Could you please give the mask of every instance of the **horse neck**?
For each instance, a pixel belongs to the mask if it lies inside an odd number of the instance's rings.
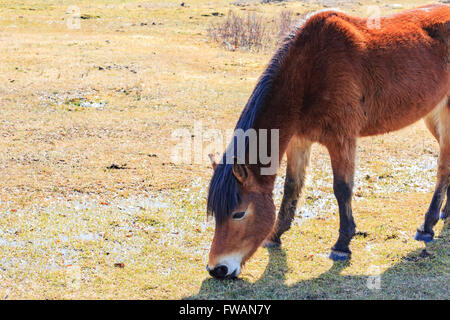
[[[295,122],[293,117],[289,116],[289,105],[282,102],[285,107],[280,113],[280,109],[275,106],[279,103],[277,98],[269,103],[266,110],[256,119],[254,128],[258,134],[258,145],[260,142],[260,135],[267,129],[267,136],[265,147],[271,159],[277,161],[276,167],[271,170],[265,170],[268,166],[261,163],[260,155],[258,155],[258,163],[250,166],[253,173],[268,192],[272,192],[274,185],[278,169],[281,164],[284,155],[287,149],[290,140],[294,134]],[[277,140],[273,134],[273,130],[278,130],[278,155],[275,159],[272,154],[272,146],[273,140]],[[260,152],[259,146],[257,151]],[[271,161],[270,166],[273,165]]]
[[[257,115],[253,123],[252,128],[258,132],[262,129],[269,131],[277,129],[279,134],[278,145],[278,166],[280,165],[283,157],[287,149],[289,142],[294,135],[298,126],[297,108],[301,108],[302,102],[298,100],[303,97],[306,76],[309,72],[309,66],[298,61],[302,55],[302,46],[289,51],[282,59],[284,60],[273,79],[270,98],[266,103],[263,109]],[[258,165],[253,166],[254,173],[272,192],[276,176],[276,172],[268,175],[261,175],[261,165],[258,161]],[[271,139],[266,139],[266,150],[270,150]],[[299,78],[298,74],[306,75]]]

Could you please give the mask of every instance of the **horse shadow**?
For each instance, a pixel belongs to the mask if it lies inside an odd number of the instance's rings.
[[[435,299],[447,299],[450,295],[450,223],[447,221],[438,237],[431,244],[427,244],[425,249],[416,250],[410,253],[399,262],[377,276],[363,275],[341,275],[342,271],[348,267],[351,262],[335,262],[330,269],[315,278],[299,281],[293,284],[286,284],[286,275],[288,271],[286,252],[282,249],[269,249],[269,260],[266,268],[260,279],[253,283],[240,279],[229,281],[222,281],[209,278],[204,280],[198,293],[182,299],[194,300],[199,299],[238,299],[242,300],[253,299],[296,299]]]

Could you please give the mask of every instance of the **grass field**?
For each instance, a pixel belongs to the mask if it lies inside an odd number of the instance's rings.
[[[359,145],[354,210],[358,233],[351,246],[353,253],[351,263],[334,263],[326,257],[338,234],[337,206],[332,193],[332,177],[328,156],[323,147],[314,146],[305,195],[292,228],[285,236],[280,250],[260,249],[246,265],[239,280],[215,281],[204,271],[215,222],[205,220],[206,191],[212,172],[208,163],[185,165],[171,162],[171,153],[175,144],[172,133],[181,127],[193,132],[195,121],[205,128],[232,129],[258,78],[274,49],[228,51],[208,38],[206,29],[230,10],[255,13],[274,20],[283,9],[300,14],[330,6],[337,7],[350,14],[367,16],[368,5],[377,5],[385,15],[428,2],[422,1],[306,1],[236,4],[223,0],[169,1],[11,1],[0,2],[0,299],[34,298],[43,299],[99,298],[114,299],[222,299],[347,299],[447,299],[450,295],[450,228],[441,221],[436,227],[437,240],[428,246],[413,240],[416,229],[422,222],[434,189],[438,146],[421,121],[399,132],[361,140]],[[284,171],[284,163],[273,195],[280,205]],[[73,5],[83,19],[72,20]],[[379,289],[371,288],[371,280],[380,281]],[[79,22],[80,29],[70,27]]]

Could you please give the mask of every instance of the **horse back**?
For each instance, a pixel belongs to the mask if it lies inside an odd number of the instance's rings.
[[[308,83],[303,105],[303,116],[310,117],[312,126],[316,119],[323,119],[322,127],[326,126],[332,135],[338,133],[348,135],[358,134],[362,136],[379,134],[400,129],[411,124],[427,115],[447,94],[450,88],[448,64],[450,25],[450,7],[446,5],[432,5],[409,10],[402,13],[382,18],[378,27],[371,27],[367,19],[352,17],[340,12],[322,12],[312,17],[298,33],[303,36],[308,55],[302,57],[310,62]],[[317,138],[323,134],[322,128],[317,128]]]
[[[418,8],[406,11],[403,13],[398,15],[399,22],[409,21],[413,23],[418,23],[427,34],[431,38],[448,44],[450,33],[450,6],[442,4],[434,4],[430,5],[424,6]],[[393,15],[393,19],[397,18]]]

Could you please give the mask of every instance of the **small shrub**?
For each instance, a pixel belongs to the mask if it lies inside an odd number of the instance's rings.
[[[292,30],[294,26],[295,21],[294,20],[294,15],[293,11],[289,10],[282,10],[280,14],[278,20],[278,39],[281,40],[285,38]]]
[[[283,10],[277,19],[265,19],[261,16],[249,13],[245,16],[241,16],[230,10],[227,16],[220,21],[210,25],[207,31],[209,36],[212,40],[221,44],[227,49],[233,51],[239,48],[252,49],[271,48],[283,41],[288,34],[293,31],[295,25],[297,20],[304,21],[306,14],[295,14],[290,10]]]
[[[229,10],[227,17],[221,22],[211,24],[208,30],[209,36],[215,41],[224,45],[227,49],[234,50],[238,48],[254,49],[258,49],[264,46],[268,38],[266,26],[263,21],[262,17],[249,13],[245,16],[240,16]]]

